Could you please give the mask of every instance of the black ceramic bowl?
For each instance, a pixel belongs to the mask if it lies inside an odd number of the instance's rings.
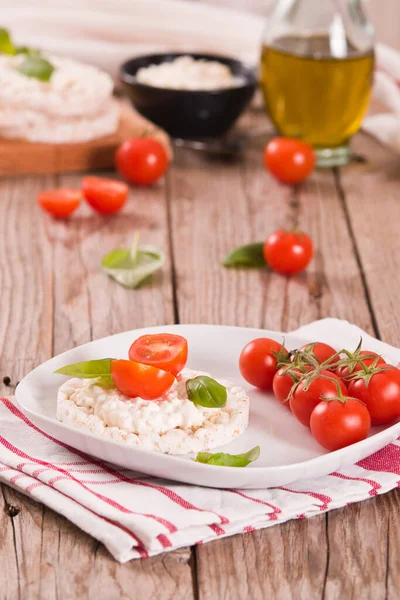
[[[141,56],[129,60],[121,66],[120,75],[124,89],[135,107],[141,114],[176,138],[193,139],[216,137],[225,134],[248,105],[254,94],[257,84],[256,72],[240,61],[226,57],[208,54],[186,53],[169,53]],[[175,89],[166,89],[142,84],[136,81],[136,73],[140,68],[171,61],[182,55],[188,55],[196,59],[216,60],[230,67],[233,75],[243,79],[243,83],[236,87],[205,91],[198,91]]]

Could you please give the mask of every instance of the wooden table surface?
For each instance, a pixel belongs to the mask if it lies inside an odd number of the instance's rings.
[[[1,376],[9,375],[14,382],[54,354],[96,338],[140,326],[174,323],[214,323],[288,330],[320,317],[331,316],[347,319],[392,344],[400,346],[399,280],[400,159],[361,133],[353,143],[367,161],[338,170],[317,171],[299,190],[281,186],[265,173],[260,160],[260,146],[254,145],[239,162],[221,162],[180,150],[165,182],[151,189],[134,189],[124,214],[111,219],[102,219],[85,208],[68,222],[54,222],[36,208],[35,198],[38,190],[59,185],[78,186],[79,176],[42,176],[0,180],[0,273],[1,307],[0,320]],[[301,520],[122,565],[111,559],[104,547],[52,511],[3,485],[0,489],[0,599],[82,599],[111,600],[123,598],[205,600],[236,599],[396,599],[400,586],[399,491],[393,492],[306,520]],[[311,234],[317,249],[315,260],[306,273],[287,280],[277,274],[223,270],[221,258],[234,246],[263,238],[276,227],[297,225]],[[99,258],[108,250],[129,243],[136,228],[141,231],[143,241],[162,247],[169,258],[161,276],[139,291],[126,291],[100,273]],[[246,118],[253,125],[265,119],[259,110]],[[10,388],[2,387],[1,394],[10,395]]]

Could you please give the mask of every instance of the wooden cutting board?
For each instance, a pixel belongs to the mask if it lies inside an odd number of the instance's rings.
[[[117,148],[124,140],[146,134],[157,138],[166,148],[170,157],[172,153],[168,135],[140,115],[129,105],[123,101],[119,101],[121,113],[119,127],[115,134],[104,137],[88,142],[61,144],[52,144],[31,142],[24,140],[15,140],[0,138],[0,176],[6,176],[28,174],[43,174],[87,171],[110,168],[114,167],[114,155]]]

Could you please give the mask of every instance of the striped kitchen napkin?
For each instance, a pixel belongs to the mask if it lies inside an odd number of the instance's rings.
[[[204,488],[161,480],[102,462],[68,446],[38,429],[16,406],[12,399],[2,398],[0,402],[0,480],[58,512],[104,544],[117,561],[124,562],[134,558],[143,558],[188,545],[204,543],[221,537],[247,532],[285,522],[290,519],[306,518],[387,492],[400,485],[400,439],[380,451],[351,467],[314,480],[303,481],[286,487],[255,490],[225,490]],[[335,346],[355,347],[362,334],[365,347],[380,353],[390,362],[397,364],[400,359],[400,351],[369,336],[354,325],[335,319],[324,319],[301,328],[295,332],[307,339],[324,341]]]

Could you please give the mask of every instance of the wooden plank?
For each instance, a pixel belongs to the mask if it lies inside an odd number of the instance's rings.
[[[0,316],[0,341],[4,350],[1,357],[1,373],[9,375],[14,382],[50,355],[95,338],[128,329],[152,324],[174,322],[165,193],[162,184],[147,190],[135,190],[123,215],[104,220],[84,206],[67,222],[54,221],[40,212],[35,203],[35,196],[40,189],[55,184],[51,179],[27,178],[23,180],[1,181],[0,224],[0,281],[2,292],[2,312]],[[189,598],[193,597],[190,549],[185,549],[144,561],[134,561],[121,566],[115,562],[102,546],[61,517],[3,485],[0,497],[0,524],[3,533],[0,544],[0,563],[2,567],[1,600],[60,597],[112,599],[145,596],[149,593],[155,598]],[[150,285],[138,291],[127,291],[108,279],[100,270],[101,256],[113,247],[130,244],[135,229],[143,231],[143,242],[153,243],[163,249],[167,256],[166,266]],[[66,176],[58,180],[59,185],[78,186],[80,180],[75,176]],[[14,514],[10,507],[18,506],[18,514]],[[11,389],[6,387],[2,393],[9,394]]]
[[[319,600],[322,595],[324,576],[327,560],[327,541],[324,534],[326,517],[322,516],[309,520],[291,521],[273,529],[248,533],[206,544],[197,550],[199,595],[202,600],[215,600],[219,599],[240,600],[248,598],[255,600],[262,600],[266,598],[289,599],[303,598]],[[213,563],[218,559],[218,564],[213,567]]]
[[[378,333],[383,340],[396,346],[400,346],[400,325],[397,308],[400,289],[398,274],[400,267],[400,258],[397,226],[400,216],[398,185],[398,156],[368,136],[361,134],[354,140],[355,150],[368,158],[365,165],[351,166],[341,170],[338,176],[338,186],[343,196],[350,226]],[[380,505],[387,515],[386,550],[386,567],[387,597],[396,597],[400,584],[399,577],[400,543],[396,534],[398,523],[399,492],[395,490],[386,496],[385,503]],[[366,526],[363,533],[367,534]]]
[[[45,222],[36,207],[36,195],[39,190],[54,183],[50,177],[41,177],[18,182],[7,179],[0,180],[0,284],[1,294],[0,331],[0,393],[6,395],[12,394],[15,386],[7,387],[3,386],[3,377],[8,375],[13,385],[33,368],[50,357],[53,331],[52,310],[53,283],[52,278],[52,247],[47,235]],[[0,599],[20,598],[21,590],[26,589],[33,598],[38,589],[39,580],[34,573],[38,572],[39,549],[41,537],[39,523],[42,511],[41,507],[4,486],[0,485],[0,525],[2,533],[0,544],[0,561],[2,573],[0,591]]]
[[[373,308],[378,329],[383,340],[395,345],[400,346],[400,322],[397,317],[400,286],[398,275],[400,264],[400,255],[398,239],[398,225],[400,217],[398,166],[399,162],[398,156],[368,136],[360,134],[354,141],[354,150],[367,158],[367,165],[353,165],[341,170],[338,182],[346,199],[346,204],[355,244],[368,290],[369,297]]]
[[[295,194],[288,188],[279,185],[264,172],[260,158],[260,148],[253,147],[242,163],[223,163],[188,153],[178,153],[171,175],[169,191],[177,290],[177,307],[181,322],[221,323],[289,330],[316,318],[329,315],[348,319],[372,332],[373,328],[363,285],[347,226],[345,213],[331,172],[319,172]],[[259,532],[213,542],[196,548],[199,590],[200,598],[283,597],[294,598],[303,597],[320,598],[325,587],[326,551],[336,526],[326,527],[326,519],[331,520],[330,515],[305,522],[298,521]],[[224,270],[221,266],[221,260],[227,252],[237,245],[263,239],[276,227],[297,225],[309,232],[317,245],[316,259],[306,273],[289,279],[268,272]],[[352,531],[352,516],[345,510],[336,513],[343,524]],[[365,514],[371,537],[382,535],[375,523]],[[246,560],[252,544],[257,550],[252,559]],[[275,559],[277,546],[286,560]],[[330,564],[335,565],[336,557],[329,554]],[[320,551],[315,549],[315,539],[320,543]],[[265,557],[266,569],[261,568],[263,561],[261,557]],[[343,576],[346,581],[350,575],[345,570]],[[349,553],[358,551],[353,546]]]

